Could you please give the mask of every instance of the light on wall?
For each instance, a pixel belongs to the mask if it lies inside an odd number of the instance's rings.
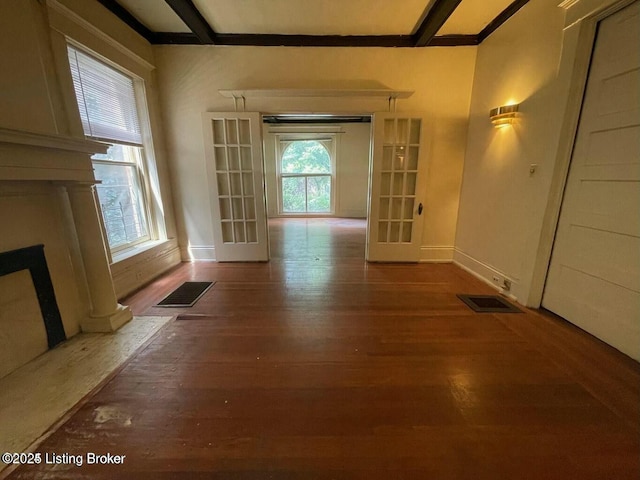
[[[519,105],[517,104],[512,104],[498,107],[490,110],[489,116],[493,125],[497,127],[500,127],[512,124],[515,118],[518,111]]]

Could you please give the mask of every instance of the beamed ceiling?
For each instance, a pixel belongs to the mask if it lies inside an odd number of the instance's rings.
[[[97,0],[153,44],[288,46],[349,46],[414,47],[478,45],[529,0],[276,0]]]

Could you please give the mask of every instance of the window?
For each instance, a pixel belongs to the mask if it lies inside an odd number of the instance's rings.
[[[281,211],[286,214],[325,213],[332,213],[332,159],[329,151],[332,146],[331,140],[294,140],[292,141],[283,141],[281,145],[280,185],[281,197]]]
[[[90,138],[111,144],[106,154],[97,154],[92,157],[95,177],[102,182],[96,187],[102,211],[108,242],[113,252],[150,239],[149,224],[143,178],[144,170],[144,151],[138,111],[134,79],[69,45],[68,53],[74,88],[85,135]]]

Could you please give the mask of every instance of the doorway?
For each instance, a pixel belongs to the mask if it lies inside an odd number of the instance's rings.
[[[267,213],[269,230],[270,260],[307,260],[320,263],[332,258],[356,258],[363,262],[365,255],[366,229],[369,190],[369,178],[372,135],[370,115],[263,115],[263,142]]]

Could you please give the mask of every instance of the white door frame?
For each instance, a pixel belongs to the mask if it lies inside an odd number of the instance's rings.
[[[535,308],[540,307],[547,276],[566,183],[574,146],[587,79],[599,21],[634,2],[636,0],[564,0],[558,5],[566,10],[561,59],[557,78],[567,98],[550,190],[535,261],[530,290],[526,305]]]

